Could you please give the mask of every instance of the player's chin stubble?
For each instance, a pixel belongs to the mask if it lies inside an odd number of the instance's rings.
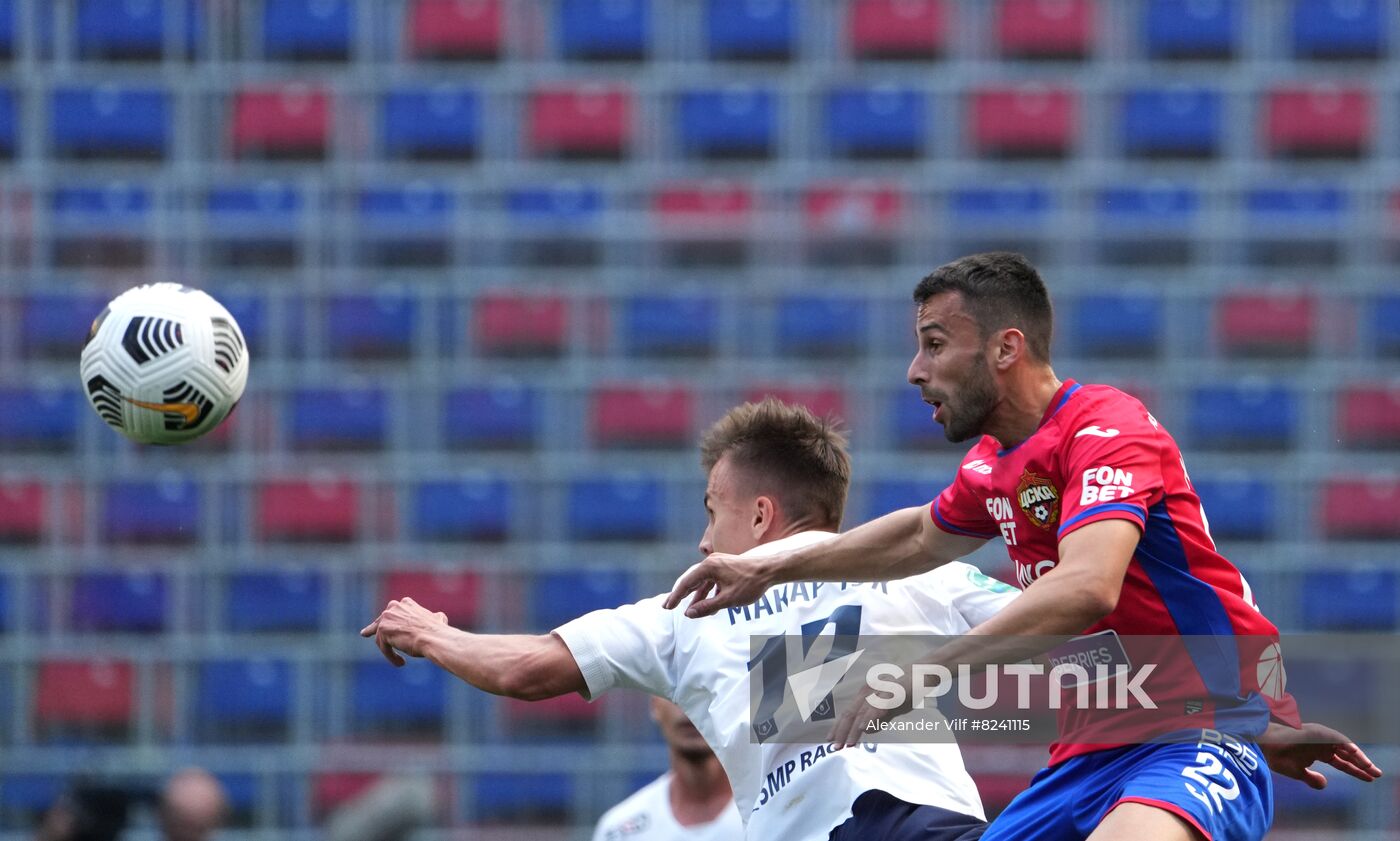
[[[944,426],[945,437],[951,443],[961,443],[981,434],[997,402],[996,386],[986,360],[979,360],[979,364],[973,365],[957,389],[957,399],[946,406],[947,419]]]

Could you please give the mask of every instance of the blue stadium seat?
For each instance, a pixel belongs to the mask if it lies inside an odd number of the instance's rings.
[[[889,431],[892,446],[904,449],[925,449],[948,445],[943,426],[932,419],[934,409],[923,401],[918,391],[912,387],[901,387],[890,392],[888,401]]]
[[[40,293],[27,296],[21,302],[20,348],[26,357],[47,356],[69,358],[80,352],[93,321],[106,305],[106,300],[96,296],[55,293]]]
[[[522,449],[534,446],[540,430],[542,415],[542,401],[538,392],[530,388],[510,384],[463,388],[450,391],[443,397],[443,442],[451,447],[481,449]]]
[[[558,229],[590,225],[600,220],[606,206],[602,190],[593,185],[564,183],[551,186],[522,187],[510,190],[506,196],[506,212],[513,222],[523,228]]]
[[[1191,391],[1188,427],[1191,440],[1195,446],[1224,449],[1278,449],[1291,447],[1295,439],[1301,411],[1298,395],[1284,385],[1226,385],[1201,387]]]
[[[1238,50],[1242,29],[1242,12],[1240,0],[1151,0],[1143,15],[1145,44],[1148,55],[1155,58],[1217,59],[1232,58]]]
[[[954,190],[949,201],[949,218],[953,225],[964,230],[1015,230],[1041,227],[1048,221],[1055,209],[1056,202],[1049,188],[1035,184],[986,187],[972,187]]]
[[[866,484],[866,502],[861,522],[884,515],[896,510],[917,506],[927,506],[942,491],[942,485],[935,481],[905,480],[880,480]]]
[[[1096,197],[1100,233],[1108,237],[1133,239],[1148,242],[1183,235],[1189,232],[1201,209],[1201,193],[1193,187],[1165,183],[1139,187],[1115,187],[1101,190]]]
[[[9,87],[0,87],[0,159],[13,159],[18,153],[21,130],[19,118],[17,98],[13,89]]]
[[[1219,540],[1264,540],[1273,537],[1276,531],[1277,509],[1277,483],[1260,479],[1217,477],[1193,477],[1193,485],[1204,508],[1212,536]]]
[[[341,389],[317,388],[296,390],[290,394],[287,415],[289,420],[288,437],[293,448],[320,450],[349,450],[376,449],[385,446],[389,425],[389,399],[384,390],[376,388]]]
[[[1068,332],[1077,344],[1077,351],[1089,356],[1108,353],[1116,355],[1147,356],[1155,355],[1160,348],[1163,331],[1164,307],[1160,297],[1131,294],[1103,294],[1080,296],[1073,309],[1072,327]]]
[[[348,295],[332,297],[326,304],[326,340],[329,353],[333,356],[343,358],[404,358],[411,355],[418,321],[419,309],[417,297],[407,293],[384,291],[373,295]]]
[[[319,572],[280,569],[276,571],[238,573],[231,575],[226,585],[224,604],[225,625],[228,631],[236,633],[288,632],[315,632],[323,627],[327,609],[327,588],[325,577]]]
[[[433,87],[418,87],[393,90],[386,94],[382,110],[381,136],[383,151],[386,157],[418,160],[468,160],[476,156],[481,140],[481,110],[479,96],[475,91],[459,86],[446,84]]]
[[[551,629],[591,611],[616,607],[636,601],[635,583],[631,574],[623,570],[613,569],[591,569],[543,573],[536,576],[531,601],[531,614],[534,626],[543,629]]]
[[[0,634],[13,630],[13,618],[16,612],[13,606],[13,602],[17,588],[13,586],[10,578],[4,575],[0,575]]]
[[[1292,19],[1293,50],[1296,57],[1311,59],[1361,59],[1382,57],[1386,53],[1388,35],[1391,31],[1390,4],[1381,0],[1294,0]]]
[[[719,330],[720,301],[713,296],[660,296],[646,295],[627,299],[622,305],[622,340],[627,353],[636,356],[703,356],[713,352]]]
[[[250,658],[246,659],[217,659],[201,663],[198,668],[193,719],[200,738],[212,740],[233,738],[252,741],[281,740],[289,727],[293,707],[294,675],[292,662],[279,659]]]
[[[15,55],[16,30],[15,9],[15,0],[0,0],[0,59],[8,60]]]
[[[14,822],[16,816],[27,818],[30,823],[34,822],[54,804],[69,785],[63,774],[40,774],[8,773],[0,777],[0,814]]]
[[[792,296],[779,301],[776,328],[776,345],[779,353],[806,356],[839,356],[860,354],[866,349],[868,338],[869,307],[865,300],[852,297],[824,297]]]
[[[203,34],[204,20],[204,3],[200,0],[186,0],[181,4],[172,5],[160,0],[143,0],[139,2],[114,2],[110,0],[78,0],[75,11],[75,43],[78,56],[84,59],[113,60],[158,60],[166,51],[166,34],[171,25],[178,24],[183,37],[181,47],[187,56],[197,55]]]
[[[224,773],[214,775],[224,789],[232,819],[230,824],[240,826],[249,824],[254,820],[260,785],[259,777],[252,773]]]
[[[882,85],[873,87],[840,89],[829,93],[826,103],[826,137],[831,152],[838,157],[877,158],[918,157],[923,153],[927,138],[928,116],[923,94],[914,89]]]
[[[107,485],[104,495],[103,540],[121,543],[187,543],[199,540],[201,521],[201,490],[193,479],[180,476],[169,476],[154,480],[115,481]]]
[[[720,59],[757,60],[788,60],[797,52],[798,31],[797,4],[791,0],[708,0],[706,7],[706,33],[710,57]]]
[[[565,59],[586,60],[640,60],[647,57],[650,32],[651,0],[561,0],[558,19],[559,50]]]
[[[413,490],[412,519],[414,537],[421,540],[503,540],[510,536],[514,494],[510,482],[504,478],[483,476],[446,481],[431,481],[418,484]]]
[[[170,142],[171,120],[170,94],[162,89],[128,87],[105,85],[96,87],[62,87],[53,92],[50,101],[50,143],[54,155],[61,158],[160,159],[168,153]]]
[[[456,208],[455,196],[446,189],[420,181],[401,187],[391,187],[366,190],[360,194],[358,206],[359,259],[372,265],[390,267],[408,266],[445,267],[451,259],[453,225]]]
[[[1301,589],[1303,624],[1308,631],[1391,631],[1397,628],[1397,575],[1394,571],[1375,569],[1355,569],[1351,570],[1318,570],[1304,574]]]
[[[290,183],[274,181],[265,181],[256,185],[219,185],[211,189],[206,197],[207,223],[211,234],[216,236],[285,234],[300,228],[307,202],[298,187]]]
[[[354,30],[353,4],[348,0],[265,0],[264,11],[262,18],[263,54],[266,58],[281,60],[344,60],[349,58]]]
[[[168,582],[164,575],[146,572],[92,572],[75,575],[72,583],[69,624],[73,630],[83,632],[113,632],[158,633],[166,630],[168,622]]]
[[[255,354],[264,349],[269,333],[269,303],[266,295],[248,288],[230,289],[221,289],[214,287],[206,290],[228,310],[237,323],[251,352]]]
[[[398,669],[379,658],[355,663],[352,678],[350,709],[352,727],[359,732],[414,731],[441,731],[446,719],[446,696],[448,683],[445,672],[439,669]]]
[[[79,417],[82,412],[82,397],[76,389],[8,387],[0,389],[0,451],[34,451],[71,452],[77,443]]]
[[[683,154],[705,158],[765,158],[776,152],[778,119],[778,98],[772,91],[743,86],[731,86],[727,88],[686,92],[681,95],[677,106],[678,142]]]
[[[1376,350],[1383,355],[1388,356],[1400,355],[1400,296],[1392,295],[1378,298],[1373,313]]]
[[[116,182],[105,187],[63,187],[55,189],[51,196],[52,220],[55,237],[85,238],[98,236],[137,235],[143,234],[153,214],[154,200],[150,188],[141,184]]]
[[[665,525],[665,493],[663,484],[659,479],[644,477],[618,477],[576,480],[569,484],[568,530],[570,538],[580,540],[654,540],[663,536]]]
[[[1249,191],[1245,202],[1252,222],[1262,228],[1276,229],[1280,226],[1296,229],[1333,229],[1339,226],[1349,207],[1349,196],[1343,188],[1328,184],[1315,186],[1293,187],[1262,187]]]
[[[1128,92],[1123,103],[1122,144],[1127,155],[1148,157],[1210,157],[1218,154],[1223,140],[1224,99],[1220,91],[1205,88],[1178,86],[1166,88],[1137,89]]]
[[[482,823],[534,821],[564,821],[572,810],[573,792],[573,778],[564,773],[485,773],[476,777],[472,789],[475,805],[474,820]]]

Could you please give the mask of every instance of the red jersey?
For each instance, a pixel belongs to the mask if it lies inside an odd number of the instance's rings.
[[[1192,487],[1176,442],[1138,400],[1112,387],[1065,382],[1055,395],[1035,432],[1019,445],[1002,450],[995,438],[984,436],[967,454],[953,482],[929,507],[936,525],[950,533],[985,538],[1002,537],[1016,566],[1017,584],[1024,589],[1059,563],[1058,541],[1081,527],[1107,519],[1128,519],[1143,530],[1114,611],[1082,633],[1112,630],[1124,636],[1180,636],[1189,657],[1177,657],[1177,671],[1162,670],[1145,684],[1150,695],[1183,729],[1207,727],[1247,738],[1260,735],[1272,717],[1296,727],[1299,723],[1296,704],[1270,666],[1278,664],[1277,628],[1260,612],[1240,571],[1216,551],[1202,506]],[[1120,735],[1114,742],[1093,738],[1104,731],[1102,711],[1094,721],[1069,708],[1060,713],[1060,741],[1051,747],[1051,763],[1125,743]],[[1160,715],[1152,726],[1168,733]]]

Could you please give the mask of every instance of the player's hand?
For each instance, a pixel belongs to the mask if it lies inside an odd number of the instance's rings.
[[[686,571],[676,582],[664,603],[665,609],[675,609],[689,594],[695,594],[695,600],[686,608],[686,616],[693,618],[709,616],[722,609],[750,604],[758,600],[772,583],[771,569],[779,567],[782,555],[751,557],[715,553]]]
[[[382,613],[359,633],[364,637],[373,637],[377,645],[388,661],[396,667],[403,666],[406,662],[399,653],[414,657],[423,657],[425,641],[429,635],[447,625],[446,613],[429,611],[410,598],[390,601]]]
[[[1284,776],[1302,781],[1312,788],[1320,790],[1327,786],[1325,775],[1309,767],[1319,760],[1363,782],[1371,782],[1380,777],[1382,772],[1357,744],[1340,732],[1319,723],[1305,723],[1298,729],[1271,723],[1259,743],[1270,769]]]
[[[884,695],[873,690],[861,696],[837,720],[827,741],[838,749],[853,747],[868,733],[878,732],[880,722],[905,714],[912,710],[912,691],[908,677],[898,681],[904,688],[904,703],[891,707]]]

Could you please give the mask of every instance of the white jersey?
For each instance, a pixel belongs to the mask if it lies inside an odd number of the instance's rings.
[[[682,826],[676,820],[672,811],[669,798],[672,774],[667,772],[607,811],[600,819],[593,834],[593,841],[732,841],[743,836],[743,825],[740,815],[732,803],[711,822],[690,826]]]
[[[751,635],[802,634],[802,625],[827,618],[844,606],[858,607],[859,635],[960,635],[1002,609],[1018,592],[963,563],[949,563],[922,575],[883,583],[795,583],[776,586],[751,606],[730,609],[702,619],[687,619],[681,609],[665,610],[662,595],[618,608],[592,612],[554,630],[569,648],[584,677],[590,700],[615,687],[639,689],[676,702],[708,741],[728,775],[749,838],[822,841],[852,814],[852,803],[865,791],[880,790],[909,803],[930,805],[981,818],[985,817],[976,787],[964,767],[956,744],[863,744],[854,749],[834,751],[825,746],[751,741],[749,668]],[[749,556],[793,549],[835,536],[825,532],[804,532],[750,550]]]

